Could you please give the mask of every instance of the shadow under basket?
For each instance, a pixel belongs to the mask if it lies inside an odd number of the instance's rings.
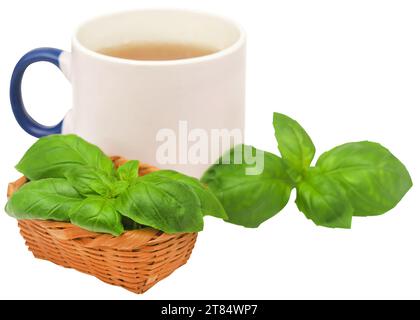
[[[168,276],[174,271],[188,261],[195,244],[197,233],[189,233],[167,234],[151,228],[146,228],[138,230],[128,231],[117,237],[111,235],[87,231],[70,223],[38,220],[18,220],[20,231],[29,249],[36,258],[47,260],[62,266],[75,269],[81,272],[92,275],[105,282],[114,285],[119,286],[136,293],[143,293],[158,282]],[[27,181],[24,176],[18,180],[9,184],[8,191],[8,197]],[[157,168],[141,163],[139,170],[139,176],[158,170]],[[125,159],[118,157],[111,157],[117,167],[124,163]]]

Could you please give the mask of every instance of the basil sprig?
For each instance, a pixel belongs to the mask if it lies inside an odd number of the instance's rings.
[[[111,161],[99,148],[75,135],[51,135],[40,139],[27,151],[16,167],[22,173],[31,180],[12,195],[6,206],[6,211],[9,215],[18,219],[40,219],[70,222],[90,231],[108,233],[117,236],[126,230],[148,226],[170,233],[185,232],[197,232],[203,230],[203,215],[210,215],[227,219],[224,209],[215,195],[198,180],[173,171],[165,170],[154,172],[142,177],[138,177],[139,162],[135,160],[129,161],[116,169]]]
[[[279,212],[287,204],[292,189],[296,187],[296,205],[300,211],[317,225],[335,228],[351,228],[352,216],[372,216],[382,214],[395,207],[412,186],[411,178],[406,168],[389,150],[377,143],[365,141],[343,144],[321,155],[315,166],[311,166],[315,153],[315,147],[310,137],[298,122],[283,114],[274,113],[273,124],[281,157],[264,151],[264,171],[258,175],[247,175],[245,169],[255,164],[236,164],[232,161],[225,165],[226,154],[204,174],[201,181],[209,186],[225,208],[228,217],[226,221],[247,227],[256,227]],[[247,149],[255,153],[256,149],[249,146],[239,146],[229,151],[229,155],[232,159],[235,152],[243,153]]]

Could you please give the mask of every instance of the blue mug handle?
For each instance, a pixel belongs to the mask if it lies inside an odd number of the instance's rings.
[[[49,62],[60,68],[60,56],[63,52],[62,50],[51,48],[38,48],[27,53],[20,59],[14,69],[11,80],[10,89],[10,101],[14,115],[19,125],[29,134],[36,137],[40,137],[48,135],[61,133],[63,121],[53,126],[46,126],[39,123],[32,118],[28,113],[23,102],[21,87],[23,76],[27,67],[33,63],[41,61]]]

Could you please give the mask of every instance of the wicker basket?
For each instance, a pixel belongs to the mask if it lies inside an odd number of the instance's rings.
[[[117,237],[111,235],[92,232],[80,228],[70,223],[38,220],[19,220],[20,233],[24,238],[29,249],[36,258],[47,260],[68,268],[73,268],[84,273],[90,274],[107,283],[119,286],[136,293],[143,293],[158,282],[186,263],[190,256],[196,241],[197,233],[168,234],[149,228],[138,230],[128,231]],[[8,185],[8,197],[28,180],[24,177]],[[139,176],[158,170],[151,166],[142,164],[139,169]],[[125,159],[118,157],[111,157],[117,167],[125,162]]]

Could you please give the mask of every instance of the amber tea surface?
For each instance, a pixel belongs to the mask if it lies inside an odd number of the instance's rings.
[[[171,60],[175,60],[193,58],[208,55],[216,52],[217,50],[199,45],[179,43],[155,42],[134,42],[106,48],[97,51],[100,53],[109,56],[132,60],[149,60],[153,61]]]

